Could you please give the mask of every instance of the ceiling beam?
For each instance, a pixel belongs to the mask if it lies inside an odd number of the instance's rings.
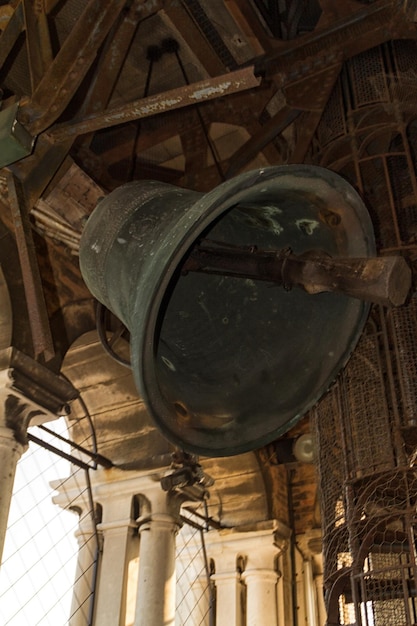
[[[185,42],[209,76],[214,76],[225,73],[226,68],[208,42],[204,35],[187,10],[179,3],[176,4],[172,3],[161,13],[166,15],[172,25],[178,32],[180,36]]]
[[[93,115],[87,116],[84,120],[56,125],[50,134],[54,141],[64,141],[68,138],[129,122],[133,120],[140,119],[189,106],[200,104],[210,100],[259,86],[262,79],[255,77],[253,65],[239,70],[166,91],[162,93],[137,100],[133,102]]]
[[[240,147],[230,159],[231,163],[226,173],[226,177],[230,178],[236,175],[244,167],[257,156],[257,154],[284,130],[300,115],[301,111],[285,105],[278,113],[262,126],[259,132],[253,136],[244,144]]]
[[[30,100],[23,103],[18,114],[18,120],[35,136],[53,124],[66,107],[84,78],[97,55],[99,49],[125,4],[125,0],[109,0],[104,3],[90,0],[59,51],[52,64],[48,68],[39,82]]]

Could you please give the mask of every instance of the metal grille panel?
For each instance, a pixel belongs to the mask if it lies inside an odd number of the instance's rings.
[[[393,336],[392,340],[395,351],[396,365],[398,372],[397,380],[398,380],[401,423],[403,427],[414,427],[417,423],[417,300],[414,296],[406,307],[393,310],[389,312],[390,329]]]
[[[383,57],[381,48],[373,48],[365,53],[353,58],[348,65],[350,77],[350,84],[352,87],[352,92],[353,108],[355,109],[372,103],[388,101],[389,97]],[[363,61],[366,54],[366,62]]]
[[[345,449],[348,476],[353,478],[370,474],[392,467],[394,462],[389,421],[389,414],[384,385],[384,379],[378,345],[378,335],[374,329],[374,333],[363,336],[341,379],[341,409],[345,417],[344,424],[346,442]]]
[[[415,296],[407,306],[389,311],[374,308],[368,325],[355,352],[336,385],[311,415],[318,443],[318,464],[322,497],[322,507],[324,558],[324,581],[329,623],[381,626],[411,626],[417,624],[416,587],[417,424],[417,302]],[[347,62],[319,125],[310,155],[312,161],[342,172],[359,189],[368,205],[377,235],[377,243],[381,252],[405,254],[413,265],[417,259],[417,183],[416,179],[417,95],[417,47],[415,42],[398,40],[363,53]]]

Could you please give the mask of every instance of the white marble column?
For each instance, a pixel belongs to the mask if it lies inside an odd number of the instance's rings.
[[[216,594],[216,626],[242,626],[243,621],[242,608],[242,590],[241,575],[237,568],[237,562],[239,555],[239,545],[234,545],[233,542],[226,542],[215,547],[218,549],[213,549],[209,552],[215,561],[215,573],[211,576],[215,584]]]
[[[314,583],[313,568],[313,564],[311,558],[304,559],[303,568],[303,572],[305,600],[307,620],[309,626],[318,626],[318,620],[317,597],[316,598],[317,590]]]
[[[277,588],[278,574],[275,568],[275,558],[279,552],[278,548],[274,545],[272,536],[263,536],[258,539],[258,546],[249,552],[247,563],[242,578],[246,586],[246,626],[278,626]]]
[[[138,520],[140,538],[138,591],[134,626],[174,626],[176,602],[175,594],[176,584],[175,551],[176,553],[175,538],[180,526],[179,512],[181,503],[176,498],[163,491],[158,482],[154,489],[146,492],[146,496],[142,497],[141,515]]]
[[[208,555],[215,560],[215,573],[212,577],[216,586],[216,626],[242,626],[246,614],[245,626],[278,626],[277,589],[278,574],[275,567],[275,559],[285,549],[289,534],[288,527],[274,519],[248,527],[208,533],[206,541]],[[242,584],[246,585],[246,608],[242,607]]]
[[[304,600],[305,617],[309,625],[314,626],[324,626],[327,618],[323,594],[323,559],[321,549],[321,530],[315,529],[301,535],[297,535],[298,555],[300,563],[297,569],[303,582],[304,597],[300,600]]]
[[[278,558],[278,566],[277,597],[277,620],[278,626],[286,626],[286,599],[285,588],[284,567],[284,555],[280,554]]]
[[[0,561],[2,556],[7,526],[10,506],[17,463],[25,449],[23,445],[17,442],[14,431],[10,428],[1,426],[0,429],[0,525]]]
[[[318,614],[319,626],[324,626],[326,622],[327,618],[327,613],[324,600],[323,587],[323,574],[319,573],[314,576],[314,581],[316,589],[317,600],[318,610]]]
[[[78,515],[78,527],[74,534],[77,540],[78,548],[76,570],[74,579],[72,599],[69,617],[68,626],[89,626],[93,607],[94,579],[96,574],[97,544],[96,531],[91,509],[91,505],[84,473],[75,470],[72,475],[64,479],[56,479],[50,482],[51,488],[56,492],[52,499],[53,503],[65,510],[69,510]]]
[[[138,549],[137,524],[132,518],[132,502],[135,494],[141,491],[143,485],[147,486],[151,479],[142,472],[131,472],[112,468],[108,470],[100,469],[91,474],[92,499],[96,506],[100,504],[102,511],[102,518],[97,527],[100,549],[93,615],[93,624],[97,626],[125,626],[126,621],[129,563],[137,557]],[[87,626],[89,610],[79,610],[80,606],[78,600],[93,592],[93,571],[95,555],[95,536],[91,548],[86,544],[80,545],[77,580],[74,586],[73,611],[74,615],[69,626]],[[53,501],[64,508],[70,507],[89,512],[90,506],[85,479],[79,476],[72,476],[66,480],[64,488],[59,486],[60,481],[55,481],[51,484],[58,490],[58,495],[54,496]],[[81,544],[83,536],[88,539],[90,530],[94,533],[94,525],[89,528],[88,517],[82,515],[80,519],[79,538]]]
[[[209,626],[210,620],[210,581],[206,569],[206,565],[202,548],[202,541],[200,532],[185,523],[177,537],[176,544],[176,571],[177,575],[176,624],[181,625],[189,622],[191,610],[195,622],[201,626]]]
[[[74,580],[72,600],[69,619],[68,626],[88,626],[90,613],[92,609],[91,604],[93,600],[93,590],[96,562],[98,556],[94,525],[89,509],[81,512],[80,517],[79,526],[75,534],[79,546],[75,578]]]
[[[99,496],[103,512],[102,520],[97,527],[98,531],[102,538],[102,552],[100,561],[99,574],[94,615],[94,623],[101,626],[124,626],[126,614],[127,573],[130,554],[130,545],[133,541],[137,526],[132,517],[132,507],[133,493],[125,492],[115,483],[111,483],[107,489],[101,485]]]

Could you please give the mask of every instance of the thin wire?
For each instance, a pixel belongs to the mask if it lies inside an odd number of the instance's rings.
[[[226,178],[219,161],[216,153],[213,146],[201,113],[198,105],[194,105],[196,112],[208,146],[214,161],[217,170],[220,178],[224,182]],[[190,82],[184,66],[180,57],[178,49],[172,50],[175,55],[185,81],[187,85],[190,85]]]
[[[106,468],[109,468],[113,466],[112,461],[94,451],[94,452],[91,451],[73,441],[68,439],[57,433],[51,430],[42,424],[39,424],[38,428],[52,435],[63,442],[68,444],[72,447],[92,458],[96,463],[101,465]]]
[[[85,471],[87,490],[90,508],[90,512],[93,525],[95,541],[96,541],[96,550],[94,558],[93,571],[93,576],[89,607],[88,626],[93,626],[94,618],[95,599],[96,595],[98,578],[99,562],[102,551],[97,526],[97,517],[89,472],[88,467]]]
[[[153,68],[155,61],[159,60],[160,56],[160,51],[156,46],[148,47],[148,58],[149,62],[147,75],[143,94],[143,98],[147,97],[149,92],[150,84],[152,73]],[[138,142],[141,132],[141,120],[139,119],[136,125],[135,134],[133,142],[132,151],[129,168],[127,174],[127,181],[131,181],[133,178],[135,172],[137,160],[137,146]],[[155,56],[151,56],[152,53],[155,53]]]
[[[96,324],[98,336],[103,348],[110,357],[115,360],[120,364],[127,368],[131,369],[131,362],[117,354],[113,349],[107,340],[105,329],[105,317],[107,309],[102,303],[98,302],[96,312]]]

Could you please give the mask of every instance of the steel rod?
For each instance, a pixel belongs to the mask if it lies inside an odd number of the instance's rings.
[[[192,250],[182,269],[183,274],[191,271],[254,279],[271,282],[286,287],[299,286],[309,293],[334,292],[341,293],[384,306],[400,306],[406,301],[411,289],[411,270],[402,256],[366,258],[335,258],[318,251],[307,252],[297,256],[289,250],[258,250],[255,246],[243,248],[215,245],[204,242]]]

